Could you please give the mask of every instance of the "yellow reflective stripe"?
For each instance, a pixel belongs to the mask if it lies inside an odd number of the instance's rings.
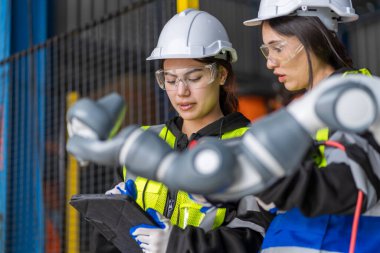
[[[144,178],[140,177],[137,177],[135,181],[136,188],[137,192],[137,197],[136,202],[140,207],[144,209],[145,207],[144,208],[143,196],[145,194],[142,194],[146,183],[147,183],[148,180]],[[145,198],[144,199],[145,201]]]
[[[192,226],[199,227],[203,220],[206,214],[200,211],[204,206],[201,204],[196,202],[189,197],[188,193],[179,190],[177,197],[177,201],[176,208],[171,219],[172,223],[176,223],[176,225],[183,229],[188,226]],[[225,218],[226,210],[225,208],[217,208],[212,228],[220,227],[223,223]],[[213,213],[209,215],[214,215]]]
[[[183,229],[185,228],[183,221],[182,221],[180,216],[181,212],[180,208],[182,204],[186,201],[187,193],[183,191],[178,191],[177,193],[175,206],[171,217],[171,222],[176,225]]]
[[[205,214],[200,211],[200,210],[203,206],[201,204],[197,203],[189,197],[188,193],[179,190],[178,195],[178,202],[177,206],[179,207],[176,216],[178,220],[177,222],[179,227],[184,228],[188,226],[193,226],[198,227],[203,219]]]
[[[172,132],[171,132],[165,125],[161,131],[160,130],[159,137],[161,138],[167,142],[172,149],[174,148],[176,140],[176,138]]]
[[[355,74],[360,74],[365,75],[371,77],[372,77],[372,75],[370,71],[366,68],[362,68],[358,70],[347,71],[343,73],[343,75],[344,77],[348,75]]]
[[[363,69],[359,69],[359,72],[360,74],[372,77],[372,75],[368,69],[366,68],[361,68]]]
[[[226,212],[226,208],[218,208],[217,211],[215,219],[214,224],[212,227],[212,229],[214,229],[221,226],[223,223],[225,219]]]
[[[162,124],[162,128],[159,132],[159,137],[167,142],[171,148],[175,148],[174,147],[176,141],[176,138],[172,132],[163,124]],[[152,127],[153,126],[142,126],[141,128],[144,130],[146,130]],[[161,125],[158,125],[154,127],[160,127]]]
[[[323,128],[319,130],[318,130],[316,134],[316,140],[319,141],[327,141],[329,137],[329,129],[327,128]],[[319,148],[318,146],[321,155],[320,159],[315,162],[317,162],[319,167],[324,167],[328,164],[327,163],[326,159],[324,155],[325,147],[324,145],[319,145]]]
[[[248,127],[241,127],[243,128],[239,128],[223,134],[221,138],[222,139],[229,139],[233,138],[240,137],[250,128]]]
[[[164,213],[166,202],[168,190],[166,186],[159,182],[154,181],[146,179],[147,178],[137,177],[135,181],[137,192],[138,192],[136,202],[140,207],[145,209],[152,208],[161,213],[162,214]]]
[[[319,129],[316,134],[316,140],[319,141],[327,141],[329,137],[328,134],[329,136],[329,129],[327,128],[321,128],[323,129]]]

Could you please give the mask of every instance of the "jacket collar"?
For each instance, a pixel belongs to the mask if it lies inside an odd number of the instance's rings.
[[[225,133],[239,128],[246,127],[250,122],[244,115],[238,112],[235,112],[225,116],[201,129],[197,132],[191,135],[189,140],[186,135],[181,131],[183,123],[183,119],[181,117],[177,116],[173,118],[166,123],[167,128],[171,131],[176,138],[176,142],[175,149],[178,150],[182,150],[186,148],[191,140],[197,140],[205,136],[212,136],[220,138]]]

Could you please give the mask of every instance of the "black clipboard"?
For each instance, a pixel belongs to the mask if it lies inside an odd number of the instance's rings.
[[[94,225],[97,230],[109,241],[113,243],[122,253],[141,253],[142,251],[135,240],[129,235],[129,229],[134,226],[142,224],[156,225],[153,220],[136,202],[126,195],[85,194],[73,195],[69,203],[81,213],[87,221]]]

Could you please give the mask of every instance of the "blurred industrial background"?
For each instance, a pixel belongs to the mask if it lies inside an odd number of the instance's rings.
[[[261,43],[259,28],[243,27],[242,22],[257,15],[259,0],[81,0],[0,0],[0,9],[0,123],[0,252],[58,252],[88,252],[90,227],[68,203],[71,196],[78,193],[102,193],[111,188],[115,180],[115,168],[100,167],[92,164],[85,168],[80,168],[74,159],[65,153],[66,133],[65,114],[69,106],[81,97],[99,98],[115,90],[126,98],[128,109],[124,124],[155,124],[163,122],[173,113],[165,96],[155,83],[153,72],[158,68],[157,63],[144,61],[155,46],[161,28],[179,9],[188,6],[207,11],[220,19],[225,26],[240,58],[234,66],[238,79],[238,91],[241,111],[253,120],[278,108],[289,100],[290,94],[285,93],[266,68],[264,59],[259,50]],[[380,0],[365,1],[353,0],[353,5],[360,17],[359,21],[341,26],[339,34],[349,50],[357,67],[367,67],[376,75],[380,75]]]

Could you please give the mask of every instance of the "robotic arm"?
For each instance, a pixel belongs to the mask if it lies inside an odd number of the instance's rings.
[[[112,93],[96,101],[88,98],[84,98],[75,103],[69,110],[67,113],[67,128],[69,137],[76,136],[80,136],[84,137],[88,140],[94,139],[95,140],[105,140],[108,138],[113,136],[120,127],[126,111],[126,107],[124,99],[116,93]],[[83,159],[79,156],[75,156],[82,166],[86,166],[89,162]]]
[[[117,136],[111,140],[104,142],[74,135],[67,144],[67,150],[74,155],[83,159],[104,164],[117,164],[126,165],[129,170],[138,175],[165,183],[169,188],[180,189],[190,192],[208,195],[211,199],[225,201],[238,199],[248,194],[255,194],[269,187],[280,178],[292,173],[304,158],[312,143],[312,138],[317,130],[323,127],[348,131],[360,132],[370,129],[377,141],[380,141],[380,88],[380,79],[363,76],[350,76],[329,78],[303,97],[292,103],[286,108],[272,114],[254,123],[240,141],[231,143],[215,140],[201,142],[194,148],[182,153],[172,151],[167,144],[155,134],[133,126],[126,128]],[[107,157],[100,158],[100,154]]]

